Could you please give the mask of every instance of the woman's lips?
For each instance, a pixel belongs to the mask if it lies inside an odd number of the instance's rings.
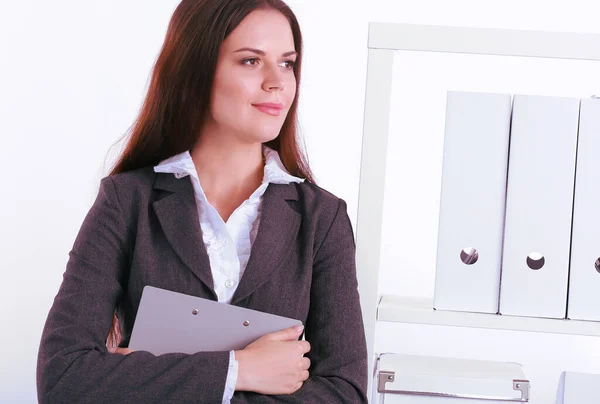
[[[255,108],[264,113],[274,116],[278,116],[282,113],[283,105],[278,103],[262,103],[260,104],[252,104]]]

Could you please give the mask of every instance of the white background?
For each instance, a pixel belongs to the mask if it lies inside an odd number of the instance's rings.
[[[112,161],[109,149],[128,130],[138,112],[152,67],[161,46],[169,19],[178,2],[169,0],[23,1],[0,1],[0,162],[3,170],[0,199],[0,402],[36,403],[35,372],[38,345],[46,315],[59,286],[70,249],[81,222],[96,195],[98,183]],[[346,0],[289,0],[302,25],[305,42],[300,118],[312,168],[320,185],[347,201],[350,217],[356,223],[367,53],[367,30],[369,21],[600,33],[594,1],[512,1],[372,0],[354,3]],[[493,60],[489,58],[397,52],[389,148],[380,292],[432,297],[440,185],[444,94],[447,89],[587,97],[600,93],[597,77],[599,66],[591,62]],[[561,369],[600,373],[600,339],[596,338],[413,325],[380,324],[376,350],[521,362],[532,383],[533,404],[552,403]]]

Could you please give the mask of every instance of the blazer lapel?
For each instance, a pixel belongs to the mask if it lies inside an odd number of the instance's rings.
[[[232,299],[232,304],[236,304],[251,294],[268,280],[273,271],[281,267],[293,247],[301,222],[301,215],[293,209],[287,201],[292,200],[298,200],[297,190],[294,185],[278,184],[269,184],[265,192],[262,204],[262,212],[258,230],[246,268]]]
[[[203,242],[193,187],[189,176],[179,179],[172,174],[159,173],[154,185],[154,189],[172,192],[172,194],[155,201],[152,205],[168,241],[181,259],[195,275],[202,282],[209,288],[214,300],[218,300],[214,290],[214,284],[211,272],[209,258]]]

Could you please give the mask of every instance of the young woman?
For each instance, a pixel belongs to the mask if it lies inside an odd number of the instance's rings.
[[[37,378],[40,403],[271,403],[366,403],[367,357],[355,270],[354,237],[344,201],[316,186],[297,139],[296,119],[302,50],[301,33],[293,12],[280,0],[182,0],[171,20],[163,47],[156,64],[146,99],[126,147],[110,175],[102,180],[98,196],[85,219],[71,251],[64,278],[47,319],[40,345]],[[148,285],[301,320],[306,329],[289,329],[264,336],[240,351],[155,355],[143,351],[133,352],[127,349],[142,290]]]

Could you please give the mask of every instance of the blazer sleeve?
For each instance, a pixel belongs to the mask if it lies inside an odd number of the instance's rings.
[[[156,356],[144,351],[134,352],[126,356],[109,353],[105,345],[117,302],[123,292],[134,237],[121,210],[113,179],[108,177],[102,180],[97,198],[87,215],[72,248],[60,288],[51,308],[42,334],[37,363],[37,388],[39,403],[189,403],[194,402],[221,403],[229,364],[229,352],[211,352],[192,354],[168,354]]]
[[[339,199],[336,213],[332,223],[316,252],[314,258],[310,308],[305,329],[306,340],[311,343],[311,350],[307,355],[311,360],[310,376],[300,389],[291,395],[277,395],[269,396],[246,392],[236,392],[231,403],[367,403],[368,357],[362,315],[357,286],[354,237],[344,201]]]

